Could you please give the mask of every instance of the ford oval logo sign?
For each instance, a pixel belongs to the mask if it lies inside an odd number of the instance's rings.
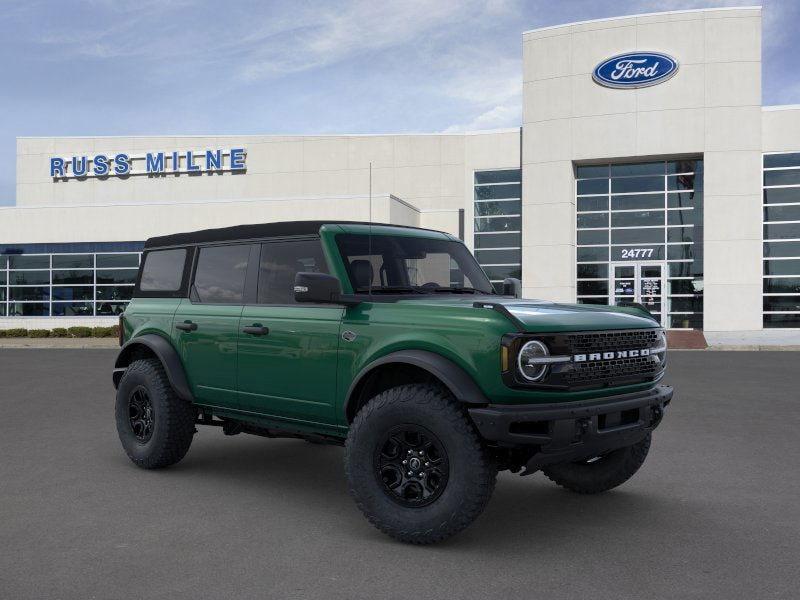
[[[640,88],[658,84],[672,77],[678,71],[678,64],[675,59],[665,54],[652,52],[631,52],[611,57],[598,65],[593,72],[593,80],[601,85],[612,88]]]

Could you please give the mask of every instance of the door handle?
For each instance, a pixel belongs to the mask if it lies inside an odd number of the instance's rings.
[[[269,333],[269,329],[259,324],[254,324],[251,326],[247,326],[243,327],[242,332],[247,334],[259,336],[266,335]]]
[[[175,325],[176,329],[184,331],[189,332],[197,330],[198,325],[188,320],[181,323]]]

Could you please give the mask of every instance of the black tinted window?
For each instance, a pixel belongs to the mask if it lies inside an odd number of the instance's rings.
[[[186,249],[172,249],[147,252],[145,256],[140,285],[141,291],[158,291],[173,292],[181,289],[182,277],[186,255]]]
[[[242,304],[244,287],[250,249],[250,245],[232,245],[228,246],[205,247],[200,249],[194,280],[194,289],[199,300],[204,303],[229,304]]]
[[[327,273],[328,270],[319,240],[300,240],[268,243],[262,245],[258,290],[258,302],[262,304],[294,304],[294,285],[295,275],[299,272],[312,272]]]

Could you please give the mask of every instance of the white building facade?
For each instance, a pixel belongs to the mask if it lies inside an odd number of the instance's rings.
[[[526,297],[600,304],[641,301],[670,328],[726,332],[800,331],[800,107],[763,107],[761,101],[761,8],[686,11],[616,18],[540,29],[523,33],[523,121],[520,128],[462,134],[399,135],[19,138],[17,144],[17,206],[0,209],[0,327],[48,327],[110,320],[124,308],[131,291],[142,242],[149,236],[245,223],[309,219],[370,220],[439,229],[461,236],[494,282],[519,276]]]

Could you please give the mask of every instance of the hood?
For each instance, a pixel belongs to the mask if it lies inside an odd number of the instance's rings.
[[[508,312],[508,316],[527,332],[582,331],[617,329],[639,329],[661,327],[658,323],[645,315],[637,308],[580,304],[565,304],[533,299],[518,299],[487,295],[448,295],[420,298],[406,301],[430,305],[462,307],[483,303],[484,307],[477,307],[476,310],[484,310],[500,306],[500,312]]]
[[[552,330],[569,331],[601,330],[608,329],[634,329],[660,327],[658,323],[635,308],[577,304],[564,304],[535,300],[515,300],[501,303],[522,325],[526,331],[535,332]]]

